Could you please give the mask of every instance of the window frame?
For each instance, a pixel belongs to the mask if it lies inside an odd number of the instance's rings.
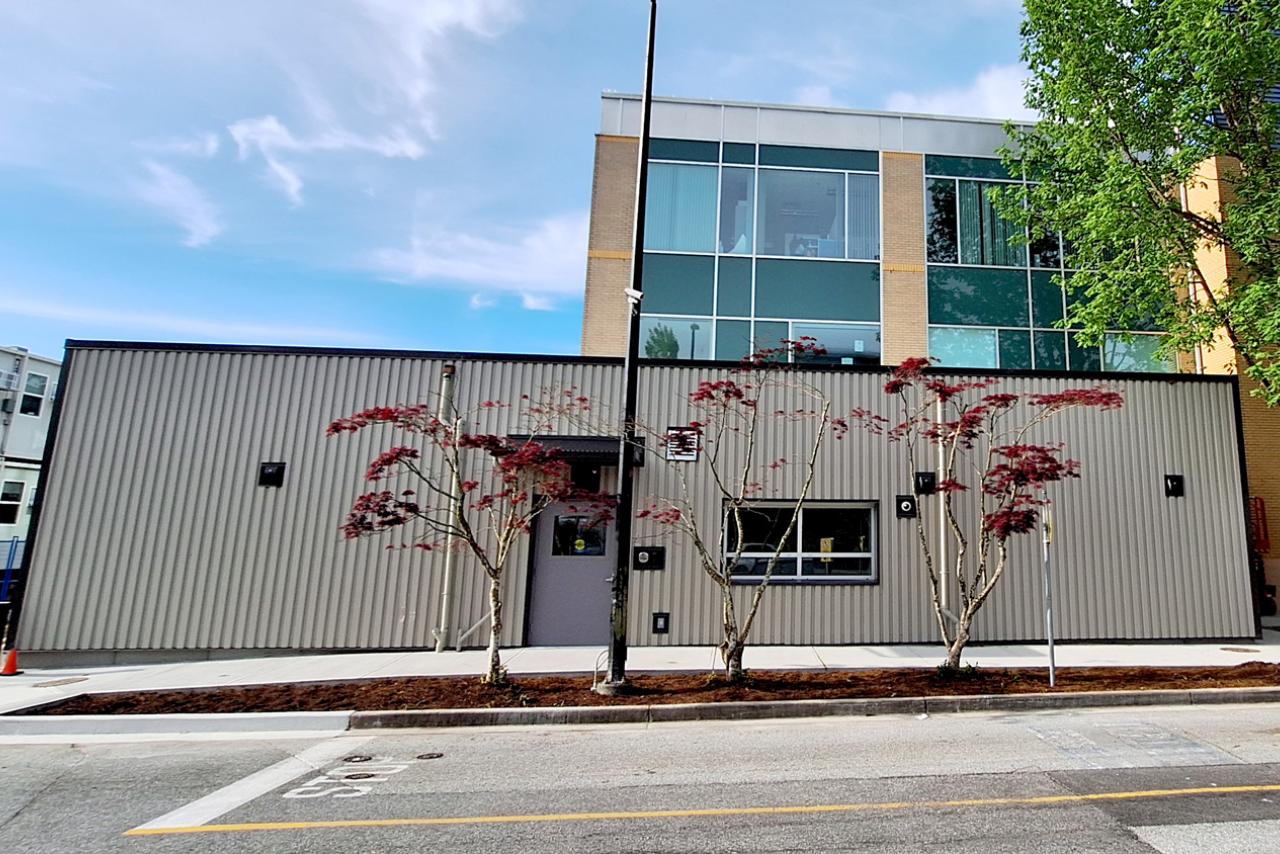
[[[23,498],[26,493],[27,482],[17,480],[5,480],[0,482],[0,507],[14,507],[14,516],[13,521],[9,522],[0,519],[0,525],[16,525],[20,523],[21,513],[21,509],[23,505]],[[3,488],[11,484],[16,484],[18,488],[17,498],[14,500],[3,499]]]
[[[26,417],[39,418],[43,416],[46,401],[49,399],[51,390],[51,376],[34,371],[28,371],[25,376],[20,391],[17,414]],[[28,385],[32,377],[41,377],[44,381],[44,393],[38,394],[28,391]],[[23,412],[23,404],[27,398],[34,398],[40,402],[35,413]]]
[[[837,585],[878,586],[881,580],[880,543],[880,504],[878,500],[830,499],[805,501],[792,536],[796,548],[792,551],[779,554],[778,567],[786,560],[794,560],[795,575],[778,575],[777,566],[769,580],[769,585]],[[870,536],[869,552],[808,552],[803,549],[804,518],[807,509],[864,509],[870,512],[869,528]],[[870,563],[870,576],[839,576],[803,574],[804,560],[823,557],[867,558]],[[721,541],[725,547],[722,558],[726,566],[735,553],[728,548],[729,540],[728,527],[730,508],[725,506],[722,512]],[[791,509],[795,506],[795,501],[777,500],[750,501],[750,507]],[[759,585],[764,580],[762,576],[730,574],[730,583],[736,585]],[[772,557],[773,552],[744,552],[735,556],[740,559]]]

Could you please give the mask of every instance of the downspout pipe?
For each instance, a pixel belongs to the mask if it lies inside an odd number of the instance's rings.
[[[455,558],[454,539],[452,534],[445,537],[444,562],[438,627],[433,633],[435,641],[435,653],[444,652],[448,647],[453,628]],[[447,364],[442,368],[440,380],[438,417],[440,421],[453,424],[455,431],[459,424],[454,405],[455,365]],[[451,526],[456,524],[460,511],[460,482],[459,473],[451,473],[449,519]]]

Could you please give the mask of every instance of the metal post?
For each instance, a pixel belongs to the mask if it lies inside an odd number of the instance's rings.
[[[448,534],[445,542],[439,626],[435,633],[435,652],[443,652],[448,648],[449,637],[453,630],[452,622],[455,555],[453,536]],[[450,364],[443,366],[440,382],[438,419],[453,425],[456,437],[460,423],[454,410],[455,365]],[[450,473],[450,525],[456,524],[460,511],[459,478],[457,473]]]
[[[631,536],[634,511],[634,466],[635,462],[638,359],[640,324],[640,300],[642,295],[643,254],[652,96],[654,47],[656,30],[657,0],[650,0],[650,10],[637,175],[637,183],[630,286],[626,294],[629,307],[628,343],[624,366],[624,401],[619,458],[618,502],[616,526],[616,567],[612,582],[611,619],[611,637],[609,649],[608,679],[597,688],[603,693],[614,693],[626,685],[627,631],[627,603],[631,554]]]
[[[1052,578],[1050,552],[1050,545],[1053,539],[1053,524],[1050,510],[1046,509],[1042,523],[1042,540],[1044,599],[1046,632],[1048,645],[1049,669],[1049,684],[1051,688],[1056,686],[1056,669],[1052,615]]]

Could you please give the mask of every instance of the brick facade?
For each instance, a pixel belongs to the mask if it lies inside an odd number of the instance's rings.
[[[638,138],[597,134],[592,196],[582,339],[582,354],[590,356],[621,356],[625,354],[628,314],[624,291],[630,280],[639,142]]]
[[[882,201],[882,311],[881,328],[882,364],[897,365],[906,358],[928,355],[926,266],[924,223],[924,156],[919,154],[883,152],[881,161]]]

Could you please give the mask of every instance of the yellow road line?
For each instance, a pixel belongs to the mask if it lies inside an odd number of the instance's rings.
[[[1253,785],[1144,790],[1078,794],[940,801],[900,802],[692,809],[485,816],[470,816],[247,823],[160,828],[137,828],[124,832],[125,836],[348,828],[571,822],[758,815],[819,814],[886,811],[926,810],[1006,806],[1030,806],[1162,798],[1199,795],[1280,792],[1280,784]]]

